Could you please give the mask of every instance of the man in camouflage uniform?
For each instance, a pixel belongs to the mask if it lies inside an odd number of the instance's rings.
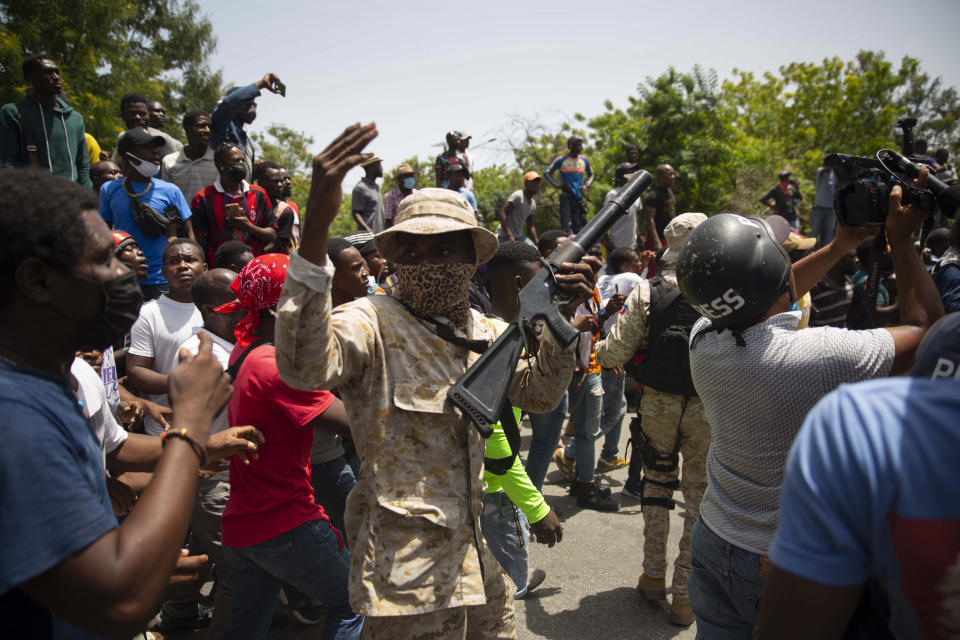
[[[705,462],[710,440],[709,426],[705,419],[701,402],[696,398],[660,392],[646,385],[642,391],[640,407],[643,434],[658,454],[669,454],[674,450],[679,429],[682,433],[679,446],[683,461],[682,481],[679,466],[670,471],[651,469],[645,459],[643,464],[642,507],[644,523],[643,570],[637,588],[647,599],[665,600],[666,550],[669,528],[669,512],[673,507],[672,493],[679,487],[683,494],[685,505],[684,529],[679,546],[679,556],[674,564],[670,621],[683,627],[692,624],[694,618],[689,602],[687,586],[691,568],[690,537],[693,526],[699,516],[699,507],[707,484]],[[652,285],[644,279],[631,292],[624,305],[625,310],[606,338],[596,344],[596,357],[601,366],[610,368],[624,363],[633,356],[637,348],[648,343]],[[677,286],[675,267],[677,257],[687,235],[707,217],[700,213],[686,213],[671,220],[663,231],[669,247],[660,260],[661,275],[668,284]]]
[[[369,296],[331,309],[330,284],[334,269],[326,261],[326,235],[340,203],[340,184],[346,172],[369,155],[360,152],[377,133],[372,125],[350,127],[315,159],[310,198],[311,222],[291,263],[278,311],[276,343],[278,369],[286,383],[299,389],[338,389],[348,410],[362,467],[347,504],[346,525],[351,550],[350,597],[354,610],[367,616],[364,638],[516,638],[512,601],[514,589],[483,541],[478,518],[481,509],[484,444],[470,420],[446,401],[447,390],[479,356],[438,336],[438,323],[460,339],[492,341],[499,331],[493,322],[469,308],[467,285],[477,263],[487,261],[498,248],[497,236],[477,225],[471,206],[457,192],[424,188],[403,200],[394,225],[376,236],[377,250],[397,267],[398,296]],[[551,410],[559,401],[575,365],[574,344],[564,350],[545,332],[536,360],[521,362],[509,388],[512,403],[533,411]],[[560,281],[568,291],[584,297],[590,293],[589,265],[580,264]]]

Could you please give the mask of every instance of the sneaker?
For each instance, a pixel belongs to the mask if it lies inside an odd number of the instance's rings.
[[[614,512],[619,510],[619,504],[613,499],[608,490],[598,489],[593,482],[590,483],[580,482],[580,487],[579,494],[577,498],[577,505],[581,508],[591,509],[604,512]]]
[[[653,578],[648,576],[643,572],[640,577],[636,589],[648,600],[655,601],[666,600],[666,595],[665,578]]]
[[[152,619],[148,623],[148,629],[162,633],[203,629],[209,627],[212,620],[212,608],[204,606],[198,605],[197,615],[188,618],[176,617],[168,614],[162,610]]]
[[[290,606],[290,612],[293,618],[302,624],[307,625],[315,625],[325,620],[326,616],[326,610],[324,606],[316,601],[302,604],[298,606]]]
[[[565,456],[563,448],[558,448],[555,452],[553,458],[559,469],[566,480],[573,480],[575,472],[575,460]]]
[[[547,573],[541,569],[535,569],[532,573],[525,588],[520,592],[515,595],[515,599],[525,599],[527,596],[544,582]]]
[[[621,491],[621,495],[622,495],[634,500],[641,501],[643,498],[639,487],[628,484],[625,484]]]
[[[680,602],[674,601],[671,605],[671,609],[669,621],[676,626],[688,627],[696,620],[689,602]]]
[[[600,458],[596,467],[596,473],[604,473],[628,466],[630,462],[625,458],[619,455],[612,458]]]

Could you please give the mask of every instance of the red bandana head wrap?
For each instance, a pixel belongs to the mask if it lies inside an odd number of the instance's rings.
[[[287,273],[290,260],[288,255],[271,253],[256,257],[245,266],[230,286],[239,300],[218,306],[213,310],[222,313],[231,313],[239,309],[247,310],[248,314],[236,325],[235,332],[238,347],[244,348],[254,341],[254,333],[261,323],[260,310],[273,308],[277,305]]]

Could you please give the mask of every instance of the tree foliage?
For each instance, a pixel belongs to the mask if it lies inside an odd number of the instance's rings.
[[[119,116],[119,98],[126,92],[135,91],[162,102],[168,110],[167,134],[183,138],[180,117],[189,108],[213,109],[220,96],[221,75],[208,69],[207,60],[216,45],[212,25],[192,0],[85,0],[81,2],[66,2],[54,0],[0,0],[0,102],[5,103],[21,98],[27,88],[21,69],[22,58],[35,53],[45,53],[59,64],[64,78],[64,91],[72,105],[84,116],[86,129],[106,147],[112,146],[124,125]]]
[[[281,124],[273,123],[267,127],[266,133],[255,133],[251,136],[260,148],[259,159],[275,162],[286,168],[292,177],[306,177],[311,166],[313,156],[314,138],[301,131],[296,130]]]
[[[946,146],[955,160],[960,150],[960,100],[955,89],[922,72],[919,60],[905,56],[898,65],[885,59],[883,52],[861,51],[853,61],[828,58],[819,63],[795,62],[759,77],[748,71],[734,70],[733,79],[719,83],[716,72],[696,66],[689,74],[672,68],[641,83],[623,108],[607,101],[601,114],[588,119],[578,114],[547,127],[541,118],[511,117],[505,128],[517,166],[542,171],[555,156],[565,152],[565,138],[573,131],[585,136],[584,154],[589,157],[596,176],[589,209],[596,212],[612,183],[616,164],[625,161],[625,148],[631,143],[639,147],[641,166],[651,172],[661,163],[673,164],[678,174],[675,189],[679,211],[763,213],[758,200],[775,182],[778,169],[791,169],[805,195],[804,206],[808,208],[814,197],[813,177],[825,154],[835,152],[872,156],[882,147],[899,148],[896,120],[907,114],[918,118],[917,137],[929,140],[929,153]],[[538,201],[538,229],[543,215],[550,226],[556,227],[556,200],[552,189]]]

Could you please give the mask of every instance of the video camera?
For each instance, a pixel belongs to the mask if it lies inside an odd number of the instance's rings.
[[[902,202],[934,214],[938,208],[944,215],[953,218],[960,203],[960,185],[950,186],[930,175],[927,184],[929,191],[915,187],[911,182],[919,176],[919,163],[924,163],[924,159],[913,156],[913,129],[916,124],[916,118],[905,118],[897,121],[896,125],[903,131],[903,154],[887,149],[879,150],[875,158],[833,153],[825,156],[824,165],[833,168],[837,175],[839,185],[834,195],[834,209],[840,224],[844,226],[882,226],[886,220],[890,191],[896,184],[902,188]]]

